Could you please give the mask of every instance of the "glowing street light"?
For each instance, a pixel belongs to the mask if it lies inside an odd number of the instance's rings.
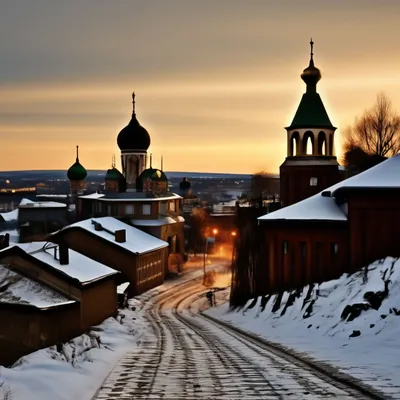
[[[205,246],[203,256],[203,284],[205,283],[206,277],[206,255],[208,251],[208,243],[212,241],[215,245],[215,237],[218,233],[218,229],[214,228],[212,231],[214,237],[207,237],[206,235],[205,242]]]

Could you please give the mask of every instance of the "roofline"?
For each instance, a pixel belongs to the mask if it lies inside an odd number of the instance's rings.
[[[118,248],[119,248],[128,253],[140,256],[140,255],[150,253],[148,252],[156,251],[160,249],[168,247],[169,245],[166,241],[165,244],[154,249],[143,252],[137,252],[131,251],[125,247],[115,244],[118,242],[113,242],[104,238],[101,236],[97,235],[89,230],[84,228],[80,226],[67,226],[54,233],[54,237],[55,237],[61,234],[66,231],[75,230],[83,231],[89,234],[94,237],[99,239],[105,243],[109,244],[114,245]],[[129,225],[128,226],[132,228],[134,228],[133,226]],[[161,239],[156,238],[156,239],[161,240]],[[140,231],[144,233],[146,232]],[[146,233],[148,236],[149,234]]]
[[[327,191],[322,192],[321,195],[326,197],[333,196],[338,196],[344,193],[349,192],[362,192],[360,193],[366,192],[370,193],[371,191],[376,192],[383,192],[396,191],[400,193],[400,187],[398,186],[385,187],[363,186],[341,186],[332,192],[327,190]]]
[[[274,223],[282,225],[289,225],[297,224],[298,222],[299,225],[304,224],[309,224],[311,223],[316,225],[320,224],[324,224],[330,223],[328,224],[346,225],[348,222],[347,217],[346,220],[324,219],[282,219],[284,218],[278,219],[261,219],[261,217],[260,217],[258,218],[257,218],[259,227],[263,224],[270,223]]]
[[[299,125],[290,125],[290,126],[283,128],[286,130],[305,129],[327,129],[334,130],[334,131],[338,128],[331,125],[309,125],[305,126]]]
[[[0,309],[22,309],[25,311],[31,312],[42,311],[47,311],[51,312],[52,310],[56,310],[60,308],[67,307],[75,307],[81,302],[78,300],[71,300],[67,302],[61,302],[61,303],[48,306],[44,306],[42,307],[31,304],[19,303],[0,302]]]
[[[135,153],[146,154],[148,149],[120,149],[120,150],[122,154],[127,153]]]
[[[82,282],[77,278],[75,278],[68,274],[58,269],[26,252],[17,245],[15,245],[0,251],[0,254],[12,255],[16,255],[29,260],[34,261],[48,269],[50,269],[54,275],[60,278],[69,282],[73,285],[78,285],[79,289],[103,279],[108,279],[112,276],[121,273],[118,271],[113,272],[115,273],[110,273],[101,277],[86,281]],[[30,278],[30,276],[23,274],[25,276]],[[38,282],[43,283],[39,279]]]

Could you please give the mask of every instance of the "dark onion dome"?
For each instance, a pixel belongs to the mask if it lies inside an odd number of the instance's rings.
[[[185,176],[181,182],[180,181],[179,188],[182,190],[189,190],[191,188],[191,184],[187,179]]]
[[[153,181],[162,182],[168,182],[168,178],[167,177],[163,171],[159,169],[155,169],[151,167],[147,169],[146,169],[140,174],[139,179],[143,181],[148,180],[148,179]]]
[[[301,75],[302,80],[306,83],[307,87],[307,91],[312,90],[316,91],[316,86],[322,76],[320,71],[319,69],[315,67],[313,57],[313,47],[314,43],[311,39],[310,46],[311,44],[311,55],[309,65],[306,69],[304,69],[302,74]]]
[[[108,181],[118,181],[118,182],[125,178],[123,174],[116,168],[113,166],[112,168],[107,170],[105,177],[105,180]]]
[[[133,104],[133,108],[132,117],[128,125],[122,129],[118,135],[117,140],[118,145],[121,151],[125,151],[126,152],[131,151],[146,152],[149,147],[151,142],[149,133],[145,128],[141,126],[136,117],[135,108],[135,93],[132,94]]]
[[[76,158],[76,162],[68,169],[67,176],[70,181],[79,181],[84,180],[87,176],[87,172],[85,168],[81,165],[79,161],[78,150],[79,146],[76,146],[76,153],[77,151]]]

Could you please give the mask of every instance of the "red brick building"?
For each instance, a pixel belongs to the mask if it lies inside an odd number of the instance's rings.
[[[294,288],[309,283],[319,282],[339,277],[343,272],[352,272],[378,259],[388,256],[400,256],[400,154],[360,174],[343,181],[307,199],[259,218],[259,222],[267,250],[268,257],[263,267],[268,270],[268,279],[261,283],[265,292]]]

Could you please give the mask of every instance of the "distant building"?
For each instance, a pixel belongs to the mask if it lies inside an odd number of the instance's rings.
[[[63,203],[49,201],[47,202],[25,202],[19,205],[18,210],[18,219],[19,241],[23,242],[35,240],[44,240],[47,235],[48,234],[57,230],[68,224],[68,212],[67,205]]]
[[[64,243],[69,247],[109,267],[121,272],[120,283],[127,281],[130,282],[130,295],[136,295],[163,283],[168,271],[168,242],[159,239],[113,217],[103,217],[101,218],[92,218],[80,221],[66,227],[52,236],[52,240],[58,243]]]
[[[169,264],[173,270],[180,269],[183,262],[184,246],[184,220],[182,216],[182,197],[169,191],[168,179],[162,169],[153,167],[151,154],[149,158],[151,166],[147,167],[148,156],[147,151],[150,145],[150,136],[146,129],[140,125],[136,117],[135,100],[135,94],[133,94],[133,110],[131,119],[128,125],[119,132],[117,142],[121,152],[122,173],[116,168],[114,158],[111,168],[106,172],[104,192],[78,196],[76,202],[76,220],[82,220],[99,217],[115,217],[144,231],[168,243]],[[79,178],[83,178],[83,170],[79,169],[80,173]]]

